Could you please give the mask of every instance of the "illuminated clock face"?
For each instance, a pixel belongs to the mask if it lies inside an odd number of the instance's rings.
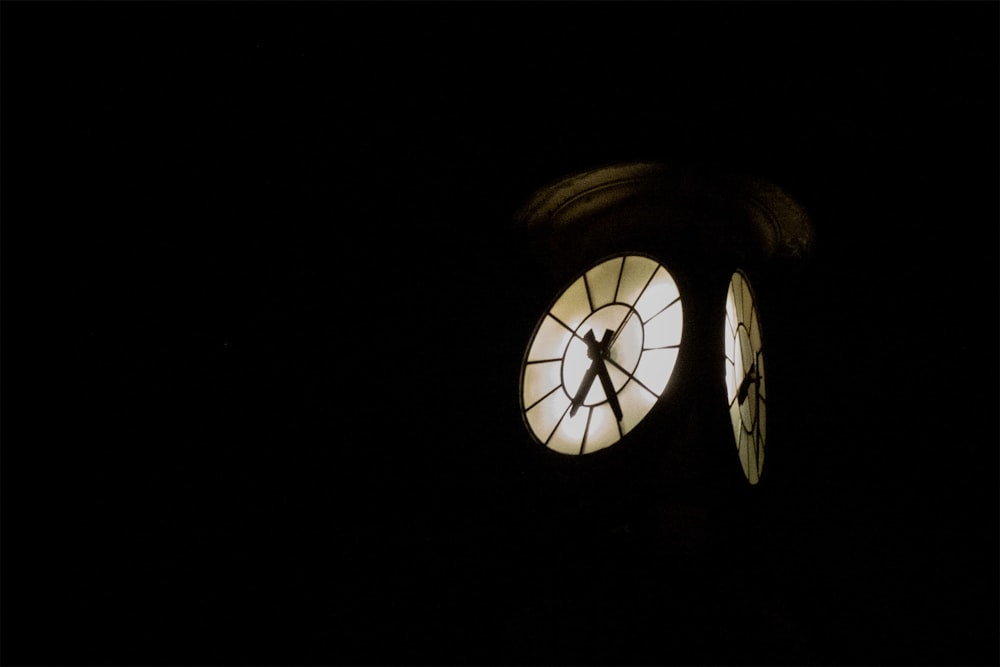
[[[629,254],[605,259],[585,271],[558,295],[537,325],[529,343],[521,370],[520,387],[521,408],[528,430],[539,443],[556,452],[569,455],[589,454],[617,443],[644,419],[666,390],[677,360],[682,336],[683,314],[679,290],[671,273],[657,261],[645,255]]]
[[[744,474],[751,484],[757,484],[761,475],[765,456],[766,434],[766,401],[765,378],[760,319],[753,293],[746,275],[738,271],[731,277],[726,302],[725,348],[726,358],[726,381],[730,414],[737,451]]]

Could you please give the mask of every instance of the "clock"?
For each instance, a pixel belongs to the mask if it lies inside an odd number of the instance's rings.
[[[725,328],[724,332],[727,399],[734,440],[742,470],[750,484],[757,484],[760,479],[765,458],[766,438],[766,399],[765,376],[760,316],[747,274],[737,269],[730,279],[726,299]]]
[[[761,485],[767,443],[766,396],[759,295],[762,289],[770,303],[781,304],[787,276],[810,252],[813,236],[808,213],[778,186],[757,178],[671,163],[641,162],[615,164],[570,174],[536,190],[516,211],[511,240],[519,252],[504,269],[517,280],[507,291],[514,307],[505,323],[517,343],[510,347],[510,421],[532,465],[537,460],[562,503],[577,489],[582,500],[573,505],[604,508],[625,498],[656,498],[658,502],[710,502]]]
[[[523,358],[520,376],[520,403],[525,425],[537,443],[557,453],[574,456],[590,454],[619,443],[630,432],[636,428],[665,395],[677,361],[683,333],[684,310],[677,282],[669,270],[650,254],[623,252],[595,261],[559,292],[537,322]]]

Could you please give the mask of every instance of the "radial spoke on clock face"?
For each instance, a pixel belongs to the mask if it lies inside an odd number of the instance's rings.
[[[557,360],[553,362],[526,365],[525,370],[523,400],[526,411],[532,410],[535,406],[549,398],[555,392],[561,388],[560,368],[561,362]]]
[[[586,423],[579,446],[578,455],[606,447],[619,439],[624,435],[621,424],[621,420],[617,417],[609,419],[607,414],[609,410],[608,404],[587,408]]]
[[[739,435],[737,444],[739,457],[744,473],[749,474],[748,472],[750,468],[748,438],[748,435],[745,431],[741,431]]]
[[[679,296],[678,296],[667,302],[656,312],[652,315],[646,318],[643,323],[645,324],[676,304],[680,302]]]
[[[744,319],[749,318],[751,312],[755,307],[753,295],[750,289],[749,282],[744,278],[742,276],[739,282],[741,295],[740,298],[742,311],[744,314]]]
[[[738,319],[735,302],[733,286],[731,284],[727,293],[726,306],[726,322],[729,328],[729,336],[731,337],[736,335],[736,330]]]
[[[759,456],[759,452],[753,444],[748,443],[746,476],[750,484],[756,484],[759,480],[761,468],[761,460]],[[750,440],[753,440],[752,435]]]
[[[591,312],[616,300],[625,261],[624,256],[603,262],[588,271],[583,275],[586,282]]]
[[[766,446],[766,435],[767,431],[766,426],[766,415],[767,411],[765,402],[762,399],[758,407],[756,419],[757,419],[757,432],[760,439],[760,444],[762,449]]]
[[[660,268],[656,262],[648,258],[636,256],[629,256],[624,261],[618,283],[616,286],[615,301],[633,306],[646,290]]]
[[[739,328],[739,347],[740,355],[739,362],[741,365],[743,373],[748,373],[754,365],[754,351],[750,342],[750,336],[745,326],[741,324]]]
[[[678,301],[674,301],[668,306],[660,310],[653,316],[643,321],[643,331],[644,337],[643,350],[677,347],[680,345],[683,326],[683,312]]]
[[[758,431],[752,434],[754,450],[754,458],[758,472],[760,469],[760,464],[764,447],[763,446],[763,435]]]
[[[742,321],[746,319],[748,303],[747,303],[745,286],[746,282],[742,274],[737,273],[734,282],[734,294],[736,301],[736,311],[739,316],[739,320]]]
[[[550,393],[531,407],[525,410],[525,416],[532,431],[542,442],[547,442],[555,431],[561,424],[570,404],[569,400],[561,390]]]
[[[550,360],[561,359],[567,346],[572,338],[574,330],[562,320],[550,313],[540,322],[528,352],[527,363],[542,362]]]
[[[754,425],[753,404],[749,401],[744,401],[739,403],[739,409],[740,419],[743,428],[747,433],[751,433]]]
[[[760,455],[760,451],[755,444],[755,436],[752,434],[747,434],[744,444],[745,454],[745,459],[744,472],[750,484],[756,484],[759,480],[760,473],[762,465],[762,459]]]
[[[624,424],[617,419],[607,402],[589,407],[584,407],[574,415],[570,414],[568,405],[552,428],[541,433],[544,444],[555,451],[568,454],[580,454],[597,450],[612,444],[631,428],[631,424]]]
[[[734,438],[738,448],[739,445],[739,439],[743,430],[742,421],[739,404],[734,399],[730,404],[729,409]]]
[[[749,480],[752,484],[754,481],[757,466],[755,446],[754,445],[754,436],[752,432],[748,432],[745,436],[743,445],[746,451],[746,472]]]
[[[737,382],[735,370],[735,365],[733,361],[727,357],[727,360],[725,372],[725,379],[727,390],[727,396],[730,407],[736,402],[737,394]]]
[[[766,449],[765,449],[762,436],[758,433],[751,436],[753,443],[750,447],[752,451],[749,453],[749,457],[752,461],[752,464],[746,472],[748,480],[751,484],[758,484],[764,465]]]
[[[584,277],[580,277],[569,286],[550,308],[549,315],[565,326],[571,332],[575,331],[592,311],[590,295]]]
[[[633,382],[654,397],[659,397],[659,392],[649,386],[633,373],[627,371],[611,359],[607,360],[614,369],[624,375],[626,379],[623,381],[616,381],[614,386],[620,386],[629,381]]]

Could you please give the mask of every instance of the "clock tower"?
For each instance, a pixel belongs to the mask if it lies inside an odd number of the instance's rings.
[[[768,436],[768,419],[781,420],[781,387],[775,387],[776,406],[768,413],[768,314],[783,306],[775,288],[790,269],[807,257],[814,235],[805,209],[777,186],[762,179],[656,162],[614,164],[568,176],[535,191],[515,215],[514,232],[523,263],[517,290],[525,307],[518,322],[523,351],[511,380],[522,425],[524,460],[552,490],[545,506],[558,532],[545,547],[572,561],[559,571],[573,582],[552,597],[565,603],[566,642],[586,643],[595,637],[570,628],[590,613],[627,618],[614,632],[654,643],[672,635],[679,654],[695,650],[692,637],[657,629],[657,620],[725,617],[744,608],[748,595],[758,606],[768,598],[753,591],[767,585],[750,571],[766,572],[764,549],[756,540],[755,498],[769,486],[770,463],[789,444]],[[618,609],[597,588],[617,590],[642,585],[659,601],[648,614]],[[773,629],[773,608],[754,617]],[[718,650],[719,660],[739,660],[739,654]],[[747,630],[753,642],[769,641],[766,635]]]

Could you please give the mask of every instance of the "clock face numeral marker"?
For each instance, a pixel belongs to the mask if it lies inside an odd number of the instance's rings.
[[[569,454],[586,454],[613,445],[642,421],[666,390],[679,355],[683,325],[683,310],[679,290],[669,270],[645,255],[622,255],[600,262],[585,271],[562,292],[542,318],[530,342],[521,374],[521,401],[526,423],[535,439],[553,451]]]
[[[726,384],[730,416],[739,459],[745,476],[752,485],[758,483],[762,470],[766,448],[766,403],[764,369],[759,312],[747,276],[738,270],[731,278],[726,301],[725,346]]]

